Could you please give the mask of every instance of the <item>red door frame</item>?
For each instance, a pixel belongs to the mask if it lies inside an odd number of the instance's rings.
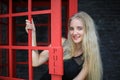
[[[2,76],[0,76],[0,79],[7,80],[23,80],[25,79],[15,78],[14,77],[14,72],[15,74],[14,67],[14,59],[15,55],[13,53],[13,49],[18,50],[16,49],[28,50],[28,57],[29,57],[28,61],[29,79],[29,80],[33,80],[33,76],[32,61],[32,52],[33,48],[35,50],[49,50],[50,54],[49,61],[49,72],[51,75],[51,80],[62,80],[63,70],[63,52],[61,42],[61,37],[62,37],[61,33],[62,29],[62,24],[61,26],[62,22],[61,20],[62,14],[61,15],[62,11],[61,13],[62,3],[61,5],[62,1],[60,0],[51,0],[51,8],[50,10],[36,11],[32,11],[32,0],[28,0],[28,12],[14,13],[12,13],[12,4],[13,6],[12,0],[9,0],[9,13],[7,14],[0,14],[0,18],[9,18],[9,24],[8,29],[9,35],[8,39],[9,43],[6,47],[6,45],[0,45],[0,49],[8,49],[9,51],[8,50],[9,56],[8,54],[9,64],[9,75],[8,77]],[[28,46],[17,46],[13,45],[13,37],[14,35],[12,33],[13,28],[12,30],[13,21],[12,18],[18,16],[28,16],[28,19],[31,20],[32,15],[36,15],[38,14],[51,14],[51,44],[50,48],[48,45],[47,47],[39,46],[34,47],[30,44],[32,43],[31,36],[32,38],[31,33],[32,35],[31,30],[29,30],[28,37]],[[69,3],[67,11],[68,13],[68,18],[73,15],[73,14],[77,12],[78,7],[77,3],[78,5],[78,0],[68,0],[68,5]]]

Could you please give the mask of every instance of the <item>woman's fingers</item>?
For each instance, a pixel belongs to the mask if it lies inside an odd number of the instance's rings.
[[[32,18],[32,22],[31,24],[29,20],[26,20],[26,25],[25,29],[28,34],[28,29],[33,29],[31,30],[35,31],[35,28],[34,23]]]
[[[26,25],[25,29],[28,34],[28,29],[30,29],[30,21],[28,20],[26,20]]]
[[[25,29],[28,34],[28,25],[26,25]]]

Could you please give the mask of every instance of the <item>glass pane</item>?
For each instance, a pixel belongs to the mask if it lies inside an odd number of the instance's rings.
[[[27,78],[29,77],[28,74],[29,76],[28,71],[28,65],[20,65],[22,64],[16,66],[16,76],[17,78],[21,78],[26,80],[30,80]]]
[[[0,14],[8,14],[9,12],[9,0],[0,0]]]
[[[28,35],[26,31],[25,32],[25,28],[26,24],[25,21],[27,18],[27,16],[21,16],[19,17],[14,17],[13,20],[13,26],[12,27],[13,31],[12,35],[13,33],[13,45],[22,45],[23,46],[28,45],[27,39],[28,41]]]
[[[8,65],[9,67],[8,62],[8,50],[6,49],[0,49],[0,76],[8,76]]]
[[[16,62],[27,62],[28,60],[28,51],[26,50],[14,50],[16,54]]]
[[[12,4],[13,11],[12,9],[13,13],[23,12],[27,12],[28,10],[28,0],[12,0],[13,4],[12,2],[13,6]]]
[[[51,9],[50,8],[51,4],[50,6],[51,3],[51,0],[32,0],[32,11],[45,10]]]
[[[43,15],[34,15],[33,18],[35,24],[36,30],[36,34],[37,42],[38,44],[36,45],[40,45],[44,46],[49,45],[51,41],[50,36],[51,38],[51,33],[50,29],[51,31],[50,25],[51,27],[50,19],[50,15],[49,14],[45,14]]]
[[[0,34],[1,32],[0,37],[0,45],[8,45],[9,40],[9,36],[8,32],[9,32],[8,28],[9,26],[8,22],[8,18],[0,18]]]

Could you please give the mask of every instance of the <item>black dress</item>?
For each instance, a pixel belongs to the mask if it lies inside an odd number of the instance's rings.
[[[82,66],[84,61],[82,55],[81,56],[75,57],[69,58],[71,59],[64,60],[64,74],[62,78],[62,80],[73,80],[75,76],[76,77],[78,75],[82,68]],[[46,74],[39,80],[51,80],[51,78],[50,73],[49,75],[47,70]]]

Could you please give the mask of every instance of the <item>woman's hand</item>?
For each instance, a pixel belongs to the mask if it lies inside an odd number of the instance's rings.
[[[36,46],[37,45],[36,40],[36,31],[35,26],[33,20],[32,18],[32,22],[31,24],[29,20],[26,20],[26,25],[25,29],[28,34],[28,30],[31,29],[32,31],[32,46]]]
[[[26,25],[25,29],[28,34],[28,30],[31,29],[32,29],[32,32],[35,32],[36,31],[35,26],[33,20],[32,18],[32,22],[31,24],[29,20],[26,20]]]

